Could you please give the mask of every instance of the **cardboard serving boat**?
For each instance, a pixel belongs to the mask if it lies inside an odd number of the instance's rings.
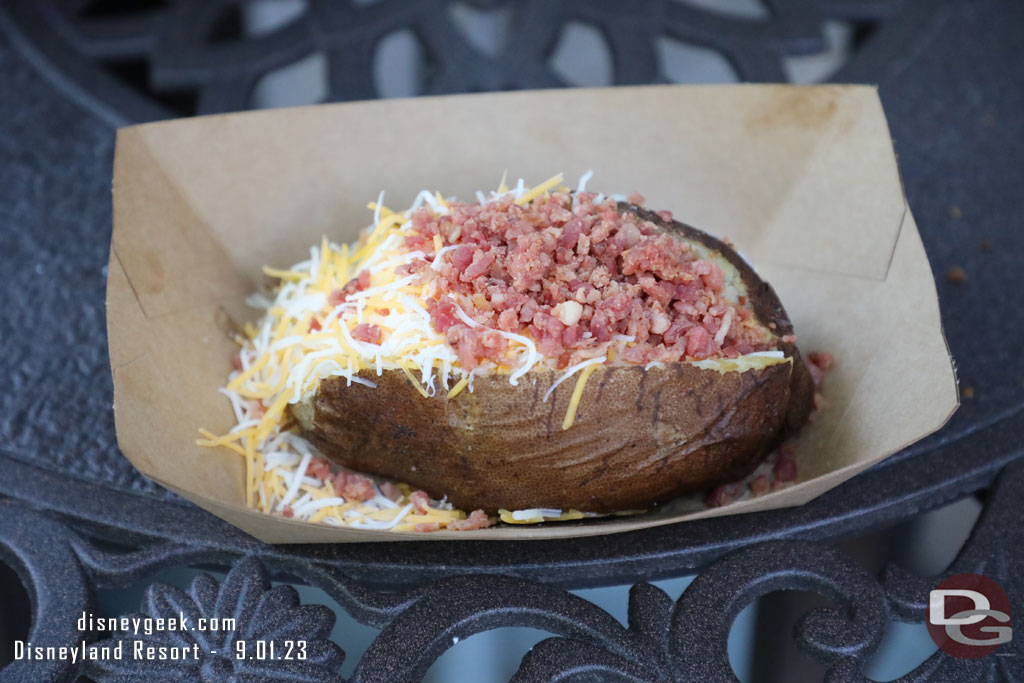
[[[664,86],[524,92],[349,103],[221,115],[146,124],[119,130],[113,180],[114,221],[107,297],[110,358],[114,381],[117,437],[121,450],[140,472],[265,542],[288,543],[474,539],[540,539],[613,533],[705,517],[800,505],[941,427],[958,405],[955,375],[944,339],[932,273],[905,198],[885,117],[875,89],[861,86]],[[777,290],[793,321],[803,351],[828,350],[837,360],[826,386],[827,406],[798,438],[798,483],[783,490],[711,510],[684,499],[639,516],[461,532],[399,533],[338,528],[267,515],[244,506],[244,459],[229,450],[196,446],[198,426],[223,434],[235,423],[228,401],[219,391],[232,367],[231,322],[255,319],[244,298],[260,286],[262,265],[286,266],[302,259],[324,234],[339,243],[352,240],[372,218],[366,207],[385,188],[390,206],[407,206],[422,188],[465,198],[495,186],[505,170],[533,184],[561,171],[569,181],[593,169],[590,189],[607,193],[641,192],[651,208],[671,210],[679,220],[731,240]]]

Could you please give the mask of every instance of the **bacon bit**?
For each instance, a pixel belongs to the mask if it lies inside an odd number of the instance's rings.
[[[811,376],[814,386],[816,387],[820,386],[824,379],[824,371],[819,366],[808,360],[805,364]]]
[[[471,282],[477,278],[487,273],[491,265],[495,260],[495,255],[493,251],[484,252],[478,249],[474,254],[472,263],[468,266],[460,276],[460,280],[464,282]]]
[[[429,496],[424,490],[418,490],[409,495],[409,499],[413,506],[413,511],[417,514],[426,514],[429,506]]]
[[[622,243],[627,248],[632,248],[641,240],[643,236],[638,227],[633,222],[626,222],[620,227],[618,236]]]
[[[365,342],[375,344],[379,344],[382,336],[382,331],[379,325],[365,323],[360,323],[352,330],[351,334],[354,339]]]
[[[830,370],[833,366],[834,362],[834,358],[831,353],[825,352],[810,352],[808,355],[810,361],[816,366],[825,371]]]
[[[381,494],[386,498],[392,501],[397,501],[402,496],[402,492],[396,485],[391,482],[386,481],[380,485]]]
[[[751,493],[755,496],[763,495],[769,491],[771,487],[771,483],[768,478],[768,477],[762,474],[755,478],[750,484]]]
[[[377,314],[384,316],[386,316],[390,315],[390,308],[386,307],[382,307],[384,308],[379,308],[375,309]]]
[[[828,353],[809,353],[805,364],[812,378],[815,388],[819,388],[823,385],[826,373],[832,368],[834,361],[832,355]]]
[[[815,389],[813,397],[813,407],[808,420],[814,422],[818,413],[826,407],[827,403],[824,396],[821,392],[827,372],[831,370],[834,364],[834,357],[829,352],[812,352],[806,355],[805,364],[812,378]]]
[[[707,288],[716,292],[723,290],[725,277],[724,273],[718,265],[712,261],[704,260],[694,262],[694,271],[700,274]]]
[[[437,522],[430,522],[428,523],[419,523],[415,525],[414,530],[416,532],[434,532],[440,530],[440,524]]]
[[[328,302],[332,307],[337,306],[346,301],[348,297],[358,291],[362,291],[368,288],[370,284],[370,273],[368,269],[363,269],[358,273],[357,277],[352,279],[347,283],[341,289],[335,290],[328,296]]]
[[[665,280],[678,281],[688,281],[693,279],[693,275],[703,275],[710,271],[710,262],[701,260],[691,261],[688,244],[668,235],[661,235],[656,237],[642,239],[634,246],[622,252],[622,273],[627,276],[647,272]]]
[[[578,218],[573,218],[566,223],[563,227],[561,236],[559,240],[560,246],[566,249],[575,249],[579,240],[580,235],[582,234],[583,224]]]
[[[699,358],[707,357],[710,353],[712,338],[710,333],[703,327],[694,327],[686,334],[686,355]]]
[[[707,496],[705,503],[710,507],[721,507],[729,504],[735,500],[741,492],[744,486],[743,482],[733,482],[718,486]]]
[[[314,478],[324,481],[330,476],[331,472],[330,464],[327,460],[320,458],[313,458],[310,462],[307,468],[307,474]]]
[[[946,276],[947,281],[953,284],[960,284],[964,283],[968,280],[968,276],[965,270],[960,266],[954,266],[947,271]]]
[[[453,266],[461,273],[470,265],[474,257],[474,251],[472,247],[468,246],[463,246],[451,251],[449,258]]]
[[[809,417],[809,421],[814,421],[819,412],[827,407],[827,402],[823,394],[819,391],[815,391],[813,397],[813,407]]]
[[[777,482],[788,482],[795,481],[797,476],[796,453],[796,448],[793,441],[785,441],[780,446],[778,450],[779,455],[774,468],[774,474]]]
[[[372,480],[365,476],[350,472],[340,471],[334,477],[333,483],[336,495],[344,498],[348,500],[366,501],[375,497],[376,493]]]
[[[447,528],[450,530],[459,531],[481,529],[491,526],[490,520],[484,511],[479,509],[473,511],[466,520],[454,520],[448,523]]]
[[[427,309],[433,320],[435,328],[440,332],[444,333],[459,322],[454,303],[447,299],[443,299],[438,301],[429,301],[427,305]]]
[[[975,389],[970,385],[965,385],[961,391],[962,396],[967,399],[973,399],[975,396]]]
[[[516,313],[515,309],[507,309],[499,315],[498,322],[498,328],[507,331],[512,331],[519,328],[519,319]]]
[[[481,359],[489,359],[499,362],[505,354],[508,348],[508,341],[495,330],[487,330],[482,332],[476,328],[472,328],[460,323],[448,328],[446,335],[446,342],[454,348],[464,369],[470,372],[477,367]]]
[[[232,364],[235,370],[241,372],[243,368],[241,357],[241,349],[238,349],[232,357]]]
[[[294,512],[291,506],[286,505],[282,510],[282,516],[286,518],[293,518]]]

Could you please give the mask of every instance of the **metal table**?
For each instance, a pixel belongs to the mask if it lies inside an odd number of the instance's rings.
[[[456,639],[499,626],[526,625],[556,633],[526,655],[515,680],[570,680],[570,674],[620,680],[733,681],[725,648],[731,622],[744,606],[760,595],[789,588],[818,592],[837,606],[808,613],[794,635],[800,647],[829,666],[830,680],[863,680],[858,668],[875,651],[888,618],[920,623],[934,577],[916,576],[894,565],[875,578],[830,542],[896,523],[965,496],[983,496],[984,513],[947,575],[972,570],[995,578],[1018,605],[1024,593],[1024,536],[1016,512],[1024,491],[1024,311],[1017,301],[1024,258],[1024,193],[1019,192],[1024,120],[1024,4],[995,0],[955,3],[942,0],[771,0],[762,16],[734,16],[671,0],[459,3],[337,2],[301,2],[292,21],[243,40],[237,5],[227,0],[120,3],[103,0],[0,1],[0,260],[3,300],[0,364],[6,390],[0,397],[0,561],[13,567],[30,593],[34,645],[71,645],[81,639],[73,617],[94,607],[96,588],[128,585],[175,565],[231,569],[223,584],[199,579],[190,594],[158,583],[149,587],[148,613],[237,614],[240,632],[309,639],[315,655],[304,664],[238,662],[234,674],[285,680],[334,681],[344,645],[325,640],[333,616],[314,606],[298,607],[294,591],[270,587],[269,576],[318,585],[359,621],[384,628],[355,669],[358,681],[414,681]],[[115,125],[166,117],[247,108],[263,75],[311,54],[322,56],[329,100],[379,96],[373,69],[376,45],[405,30],[426,58],[414,81],[415,93],[569,86],[574,76],[558,71],[557,47],[570,23],[591,26],[605,39],[613,83],[665,82],[663,41],[682,41],[718,51],[744,81],[802,79],[795,56],[820,52],[840,25],[850,53],[830,80],[878,83],[892,129],[906,190],[935,273],[947,336],[961,379],[964,404],[946,428],[801,508],[706,520],[607,537],[524,543],[458,542],[276,547],[264,545],[140,477],[115,448],[103,305],[110,221],[110,169]],[[23,661],[0,670],[0,681],[74,680],[80,673],[102,680],[227,680],[233,662],[208,655],[186,671],[127,662],[119,672],[49,661]],[[1024,680],[1024,657],[952,658],[939,652],[904,680],[922,681]],[[631,583],[629,628],[564,588]],[[504,46],[477,45],[460,32],[457,10],[506,17]],[[646,581],[696,572],[701,574],[676,603]],[[964,269],[967,279],[945,277],[954,266]]]

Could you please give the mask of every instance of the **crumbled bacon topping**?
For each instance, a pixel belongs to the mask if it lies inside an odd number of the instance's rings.
[[[429,502],[430,501],[429,496],[425,491],[418,490],[409,495],[410,501],[413,506],[413,512],[416,514],[425,514],[428,512]]]
[[[570,195],[556,191],[520,207],[509,195],[487,203],[451,203],[449,213],[439,216],[427,207],[414,212],[405,240],[407,249],[434,252],[434,235],[440,235],[443,245],[458,245],[441,256],[438,273],[421,269],[425,277],[437,278],[437,298],[427,303],[434,327],[445,335],[468,371],[485,359],[500,361],[508,344],[495,330],[528,335],[536,342],[538,351],[564,367],[597,355],[612,342],[620,342],[622,359],[632,363],[730,357],[771,348],[771,335],[757,322],[744,297],[730,302],[725,294],[725,274],[715,261],[703,258],[687,242],[659,232],[655,225],[619,208],[612,199],[596,204],[594,194],[578,193],[575,203]],[[456,305],[480,326],[469,325],[458,316]]]
[[[752,495],[757,496],[767,493],[771,487],[771,481],[763,474],[756,477],[749,485]]]
[[[827,404],[822,391],[826,374],[833,367],[834,359],[830,353],[824,352],[811,352],[807,358],[806,365],[811,375],[815,389],[813,399],[813,409],[810,415],[810,420],[813,421],[818,413],[825,408]]]
[[[348,500],[366,501],[375,497],[376,493],[373,482],[370,478],[356,473],[341,471],[334,476],[333,484],[336,494]]]
[[[778,450],[778,458],[774,467],[774,475],[777,482],[790,482],[795,480],[797,476],[796,449],[795,445],[793,441],[784,441],[780,446]]]
[[[311,477],[324,481],[331,475],[331,468],[328,461],[322,458],[313,457],[307,467],[306,473]]]
[[[386,498],[394,502],[400,499],[402,495],[402,491],[396,485],[389,481],[385,481],[380,486],[381,494]]]
[[[380,326],[374,324],[360,323],[355,326],[351,333],[353,339],[374,344],[379,344],[382,336],[382,331]]]
[[[744,482],[733,482],[721,485],[712,490],[706,497],[705,502],[709,507],[721,507],[729,504],[742,495],[744,487]]]
[[[481,529],[489,527],[491,523],[486,513],[482,510],[474,510],[465,520],[454,520],[448,523],[447,529],[457,531]]]
[[[368,289],[370,285],[371,275],[369,271],[365,269],[359,272],[356,277],[352,279],[341,288],[332,292],[328,297],[328,303],[333,307],[345,302],[349,296],[357,292]]]

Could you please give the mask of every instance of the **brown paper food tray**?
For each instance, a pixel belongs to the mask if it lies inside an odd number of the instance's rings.
[[[873,87],[711,86],[668,86],[456,96],[332,105],[204,117],[136,126],[119,130],[113,181],[114,222],[108,288],[108,325],[118,445],[139,471],[265,542],[287,543],[473,539],[518,540],[606,534],[694,519],[802,504],[942,426],[958,405],[955,377],[942,331],[932,273],[905,200],[883,110]],[[790,488],[722,508],[696,510],[684,500],[641,516],[580,523],[422,534],[343,529],[267,516],[244,506],[244,460],[228,450],[195,446],[199,425],[221,433],[234,423],[228,401],[216,391],[225,381],[235,347],[226,334],[228,321],[253,319],[243,300],[261,281],[261,265],[287,266],[301,259],[324,233],[338,242],[351,240],[372,219],[365,205],[386,188],[388,205],[405,208],[421,188],[466,198],[494,186],[504,171],[537,183],[560,171],[570,180],[593,168],[591,189],[608,193],[640,191],[651,207],[671,210],[681,220],[733,241],[777,290],[791,316],[803,350],[829,350],[838,361],[826,384],[827,409],[802,434],[798,447],[799,482]]]

